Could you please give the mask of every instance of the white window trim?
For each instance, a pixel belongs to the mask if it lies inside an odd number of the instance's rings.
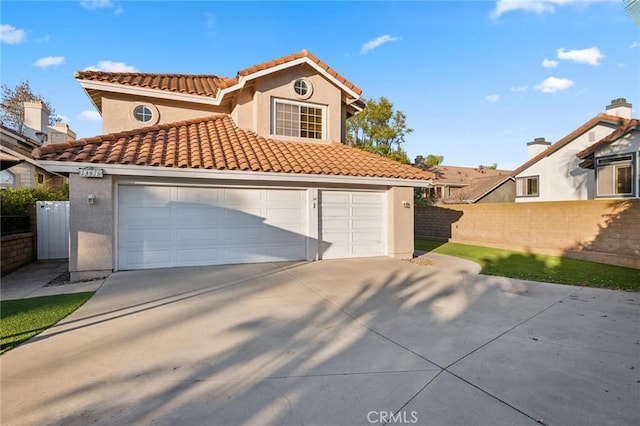
[[[290,138],[314,141],[327,140],[327,106],[312,103],[295,101],[277,98],[272,98],[271,113],[272,118],[271,129],[271,135],[278,138]],[[306,107],[317,108],[322,110],[322,136],[320,139],[310,138],[299,136],[294,136],[278,135],[276,132],[276,105],[277,103]]]
[[[129,116],[131,122],[135,123],[136,127],[147,127],[155,125],[159,122],[160,115],[158,110],[156,106],[148,102],[136,102],[130,107]],[[144,122],[137,119],[135,115],[135,111],[137,107],[146,107],[152,114],[151,120]]]
[[[635,189],[634,184],[635,175],[634,177],[633,155],[621,155],[619,156],[599,158],[596,161],[596,197],[630,197],[634,196]],[[617,193],[617,170],[620,168],[627,168],[627,167],[631,169],[630,184],[631,182],[631,191],[627,193]],[[612,179],[612,184],[610,189],[610,193],[601,193],[599,184],[600,178],[600,174],[606,169],[611,169],[613,174]]]
[[[515,178],[516,184],[516,197],[521,198],[535,197],[539,197],[540,195],[540,179],[539,175],[533,175],[529,176],[525,176]],[[520,194],[519,192],[520,184],[519,186],[519,181],[525,181],[530,179],[535,179],[537,182],[537,193],[535,194]]]

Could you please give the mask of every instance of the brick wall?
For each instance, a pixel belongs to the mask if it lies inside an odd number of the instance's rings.
[[[640,268],[640,199],[630,200],[597,200],[549,202],[475,204],[436,206],[415,206],[415,236],[433,237],[463,243],[563,256],[580,259]]]
[[[33,261],[34,260],[33,249],[33,233],[29,232],[28,233],[14,234],[1,237],[1,257],[0,261],[1,265],[1,275],[4,275],[20,267]]]

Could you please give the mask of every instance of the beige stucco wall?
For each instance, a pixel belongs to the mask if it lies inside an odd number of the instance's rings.
[[[102,277],[106,276],[112,271],[113,265],[113,192],[112,177],[108,175],[101,179],[95,178],[83,178],[76,174],[71,174],[69,179],[70,189],[70,246],[69,269],[72,281]],[[92,206],[87,203],[88,194],[95,194],[96,200]]]
[[[216,113],[231,113],[231,109],[229,105],[218,106],[149,98],[133,97],[126,95],[110,96],[102,98],[102,116],[103,120],[102,129],[103,134],[150,126],[161,123],[167,123],[207,116]],[[133,109],[139,105],[147,105],[157,116],[149,122],[143,123],[136,120],[133,115]]]
[[[411,258],[414,250],[414,216],[413,193],[413,188],[409,187],[392,187],[387,191],[388,207],[388,256],[401,259]],[[408,203],[408,208],[405,204]]]
[[[271,133],[272,111],[272,99],[281,99],[313,104],[327,107],[325,140],[316,140],[310,139],[311,142],[321,142],[340,141],[342,130],[342,113],[341,90],[327,80],[307,65],[300,65],[256,80],[256,91],[254,99],[254,106],[252,127],[243,121],[238,123],[239,127],[250,128],[263,136],[277,137]],[[312,84],[313,92],[309,98],[301,98],[294,93],[293,82],[300,78],[305,78]],[[302,140],[299,138],[292,138],[278,135],[277,138],[283,140]]]

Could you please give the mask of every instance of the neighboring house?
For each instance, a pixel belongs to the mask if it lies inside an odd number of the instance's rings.
[[[31,151],[49,142],[61,142],[68,140],[75,139],[76,135],[66,124],[59,123],[49,126],[49,110],[40,102],[24,102],[24,127],[23,134],[4,126],[0,126],[0,157],[1,161],[0,184],[0,189],[11,187],[34,187],[38,185],[44,185],[52,187],[61,187],[67,182],[67,178],[59,174],[50,172],[41,167],[38,162],[31,157]]]
[[[241,70],[233,79],[211,75],[80,72],[75,75],[102,116],[104,135],[34,149],[33,155],[50,171],[70,176],[70,270],[73,280],[103,276],[111,271],[182,266],[379,256],[411,257],[413,252],[413,188],[423,186],[433,174],[344,145],[345,120],[365,107],[359,97],[362,91],[306,50]]]
[[[629,126],[631,119],[631,105],[623,98],[613,100],[606,108],[606,113],[597,115],[553,145],[542,137],[528,143],[528,160],[513,172],[516,184],[516,201],[552,201],[592,199],[605,196],[609,197],[630,196],[630,193],[619,193],[620,189],[613,188],[605,190],[611,193],[604,196],[602,192],[608,184],[605,180],[605,173],[610,173],[610,180],[621,179],[620,188],[625,191],[635,187],[634,178],[628,171],[634,172],[637,180],[637,147],[628,144],[627,138],[614,144],[615,148],[610,151],[601,144],[594,151],[585,152],[589,147],[596,146],[596,142],[604,140],[621,128]],[[601,191],[597,189],[595,167],[580,167],[581,157],[592,154],[596,157],[604,157],[614,153],[623,155],[619,158],[627,168],[615,169],[607,167],[608,161],[617,161],[616,157],[602,158],[594,162],[596,168],[601,167],[600,179]],[[615,177],[612,173],[619,173]]]
[[[414,166],[426,171],[433,173],[434,177],[426,187],[421,188],[416,191],[420,197],[434,203],[455,203],[464,202],[468,203],[483,202],[498,202],[513,201],[513,180],[509,179],[511,171],[491,169],[481,166],[477,168],[442,165],[424,165],[424,157],[420,155],[415,158]]]
[[[595,198],[640,198],[640,120],[634,118],[609,135],[578,153],[577,157],[581,160],[579,167],[595,171]]]

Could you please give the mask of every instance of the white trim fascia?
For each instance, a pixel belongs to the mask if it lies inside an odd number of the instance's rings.
[[[177,93],[164,90],[153,89],[129,86],[121,84],[100,82],[81,80],[80,85],[86,90],[90,89],[111,92],[127,94],[138,96],[152,97],[180,101],[220,106],[220,90],[215,98],[206,96]]]
[[[422,187],[426,185],[427,180],[420,180],[393,178],[366,177],[352,176],[324,175],[293,173],[218,170],[204,169],[161,167],[95,163],[50,161],[40,161],[39,166],[51,172],[68,173],[79,173],[80,168],[90,167],[103,169],[106,174],[117,175],[175,178],[188,178],[249,181],[295,182],[366,185],[389,186]]]

